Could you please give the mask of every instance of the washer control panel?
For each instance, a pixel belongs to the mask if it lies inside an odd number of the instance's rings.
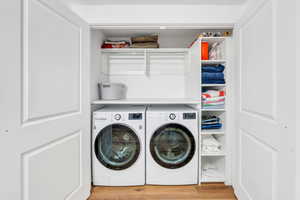
[[[122,118],[120,114],[115,114],[114,117],[114,119],[119,121],[120,119],[121,121],[121,117]]]
[[[169,115],[169,119],[174,120],[176,119],[176,115],[173,113],[172,113]]]

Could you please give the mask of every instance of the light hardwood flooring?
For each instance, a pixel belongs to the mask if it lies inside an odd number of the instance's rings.
[[[236,200],[232,187],[222,184],[218,183],[212,183],[208,184],[197,185],[181,186],[144,186],[122,187],[93,187],[91,195],[88,200]]]

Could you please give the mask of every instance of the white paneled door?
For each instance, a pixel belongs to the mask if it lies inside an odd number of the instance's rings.
[[[89,30],[87,24],[77,17],[70,11],[53,0],[11,0],[9,1],[1,1],[0,6],[1,16],[0,20],[1,24],[0,51],[1,55],[0,66],[0,156],[1,160],[0,169],[0,199],[11,200],[60,200],[65,199],[76,200],[86,199],[90,191],[90,140],[89,87],[88,83],[89,75],[89,46]]]
[[[245,15],[237,27],[236,35],[238,38],[238,44],[237,53],[239,54],[238,71],[239,100],[237,117],[239,122],[237,133],[236,169],[234,187],[237,195],[240,200],[274,200],[293,199],[293,178],[294,174],[293,149],[292,141],[295,135],[294,126],[294,109],[296,104],[294,94],[295,88],[295,77],[291,76],[294,73],[295,65],[292,60],[294,57],[293,42],[293,38],[289,37],[292,32],[289,25],[288,26],[290,11],[286,8],[287,4],[278,0],[260,0],[250,2]],[[284,35],[288,36],[283,39]]]

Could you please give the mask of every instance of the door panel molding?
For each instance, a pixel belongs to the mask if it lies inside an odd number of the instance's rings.
[[[276,196],[276,190],[278,186],[277,177],[277,169],[278,151],[267,144],[262,142],[251,133],[247,131],[240,129],[239,145],[243,148],[240,149],[239,168],[239,177],[238,181],[240,182],[240,186],[243,191],[244,195],[246,195],[248,200],[255,200],[274,199]],[[253,152],[252,158],[249,158],[252,155],[246,156],[244,149],[246,147],[245,143],[247,142],[246,139],[253,145],[256,145],[257,148],[252,148],[247,150]],[[256,192],[252,190],[253,192],[252,196],[249,192],[249,188],[244,183],[244,181],[248,181],[249,187],[257,187],[257,185],[264,181],[270,183],[265,183],[255,189],[261,192]],[[246,168],[247,167],[251,168],[251,172],[254,170],[256,174],[246,174],[242,167]],[[248,157],[251,161],[249,164],[249,160],[246,166],[243,166],[243,160],[248,159]],[[259,178],[259,182],[253,183],[253,181],[249,181],[250,178],[258,180]],[[265,152],[272,156],[266,157],[261,155]],[[270,162],[266,162],[265,158],[272,160]],[[263,192],[265,196],[263,198],[260,196]],[[265,193],[268,188],[269,193]],[[247,178],[243,179],[245,177],[243,175],[248,176]],[[267,178],[267,173],[270,173]],[[264,165],[261,163],[265,161]],[[270,195],[267,198],[266,195]],[[257,162],[260,160],[262,162]],[[262,169],[265,167],[267,169]],[[267,165],[271,165],[268,167]],[[261,158],[258,157],[261,156]]]
[[[82,164],[81,166],[82,160],[82,130],[78,130],[74,132],[63,137],[42,145],[33,149],[29,150],[21,155],[21,159],[22,191],[22,200],[30,200],[31,193],[29,187],[34,175],[30,173],[31,167],[37,169],[42,170],[40,166],[47,167],[40,164],[37,166],[30,166],[31,162],[34,162],[34,159],[41,160],[36,162],[40,163],[44,159],[40,156],[43,154],[51,158],[51,154],[58,154],[55,156],[59,156],[63,152],[58,152],[57,149],[60,145],[64,145],[63,149],[64,148],[66,151],[65,146],[69,143],[76,142],[71,146],[74,147],[78,146],[77,150],[73,148],[69,149],[68,153],[74,153],[75,150],[78,153],[76,163],[78,164],[77,169],[74,173],[76,174],[77,178],[77,185],[72,185],[73,187],[69,189],[69,193],[63,199],[70,199],[72,195],[78,191],[83,185],[82,178]],[[38,183],[38,185],[33,185],[34,189],[32,190],[36,190],[37,186],[42,187],[45,183],[45,187],[49,186],[49,176],[47,180],[41,179]],[[72,165],[72,169],[66,168],[62,171],[61,171],[59,175],[67,174],[77,166]],[[56,180],[52,180],[52,184],[58,179],[57,175],[55,173],[51,176]],[[37,173],[39,178],[43,178],[42,174],[39,173],[42,171],[34,171]],[[52,172],[52,169],[46,168],[48,170],[43,173],[47,174]],[[67,161],[68,159],[64,157],[60,158],[62,159]],[[56,163],[58,165],[67,163]],[[72,158],[71,163],[76,158]],[[61,167],[57,167],[56,171]],[[48,190],[52,188],[49,187]]]
[[[22,3],[22,33],[21,31],[22,55],[21,63],[22,69],[21,73],[22,79],[22,115],[21,120],[23,126],[33,125],[37,123],[42,123],[47,121],[81,114],[82,110],[82,101],[81,97],[82,93],[82,39],[82,31],[81,27],[60,13],[45,2],[41,0],[24,0]],[[39,11],[43,9],[44,13],[40,16],[31,16],[32,19],[45,17],[46,15],[51,13],[52,19],[68,25],[78,37],[74,37],[74,42],[78,42],[77,47],[78,51],[77,53],[78,61],[75,74],[73,82],[76,82],[76,86],[75,97],[75,102],[66,102],[62,105],[57,104],[57,111],[53,111],[53,108],[48,110],[41,111],[37,110],[32,110],[31,106],[38,103],[45,105],[39,107],[46,107],[55,99],[61,97],[53,95],[52,99],[46,99],[50,102],[43,102],[39,100],[46,100],[41,97],[41,98],[34,99],[31,95],[32,85],[29,84],[32,79],[30,72],[33,70],[30,64],[30,48],[34,48],[29,44],[30,34],[30,26],[36,26],[31,28],[36,28],[37,25],[30,18],[30,14],[34,13],[34,6],[38,6],[40,7]],[[44,48],[38,49],[42,52],[49,48],[45,44]],[[57,73],[57,75],[63,73],[67,74],[67,71],[62,71]],[[36,94],[43,89],[40,87]],[[47,26],[47,24],[41,24],[41,26]],[[41,54],[41,56],[45,56],[47,53]],[[53,87],[53,91],[57,88]],[[73,59],[70,57],[69,61]],[[50,83],[43,83],[46,85]],[[74,91],[75,85],[74,84],[73,89]],[[52,66],[46,66],[49,68]],[[37,81],[43,81],[42,79]],[[33,113],[35,112],[41,112],[39,113]]]
[[[276,46],[276,30],[275,15],[276,17],[275,3],[271,0],[265,0],[251,16],[251,18],[247,18],[239,27],[239,34],[240,42],[239,46],[240,52],[240,64],[243,66],[240,70],[240,112],[243,112],[273,120],[277,120],[277,90],[276,92],[277,84],[277,79]],[[255,39],[263,42],[263,45],[255,41],[250,41],[246,34],[256,34]],[[261,18],[272,23],[263,24]],[[247,43],[247,52],[245,52],[244,43]],[[257,27],[258,31],[252,27]],[[248,94],[249,90],[251,94]]]
[[[247,130],[260,141],[266,143],[271,147],[275,149],[278,149],[279,145],[279,132],[278,130],[279,126],[278,122],[274,121],[263,120],[260,118],[253,117],[242,113],[240,115],[240,126],[243,130]]]

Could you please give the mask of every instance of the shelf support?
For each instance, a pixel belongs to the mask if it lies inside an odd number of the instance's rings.
[[[149,53],[146,48],[144,51],[144,63],[145,67],[144,65],[145,69],[145,76],[148,77],[150,76],[150,71],[149,66],[150,68],[149,63]]]

